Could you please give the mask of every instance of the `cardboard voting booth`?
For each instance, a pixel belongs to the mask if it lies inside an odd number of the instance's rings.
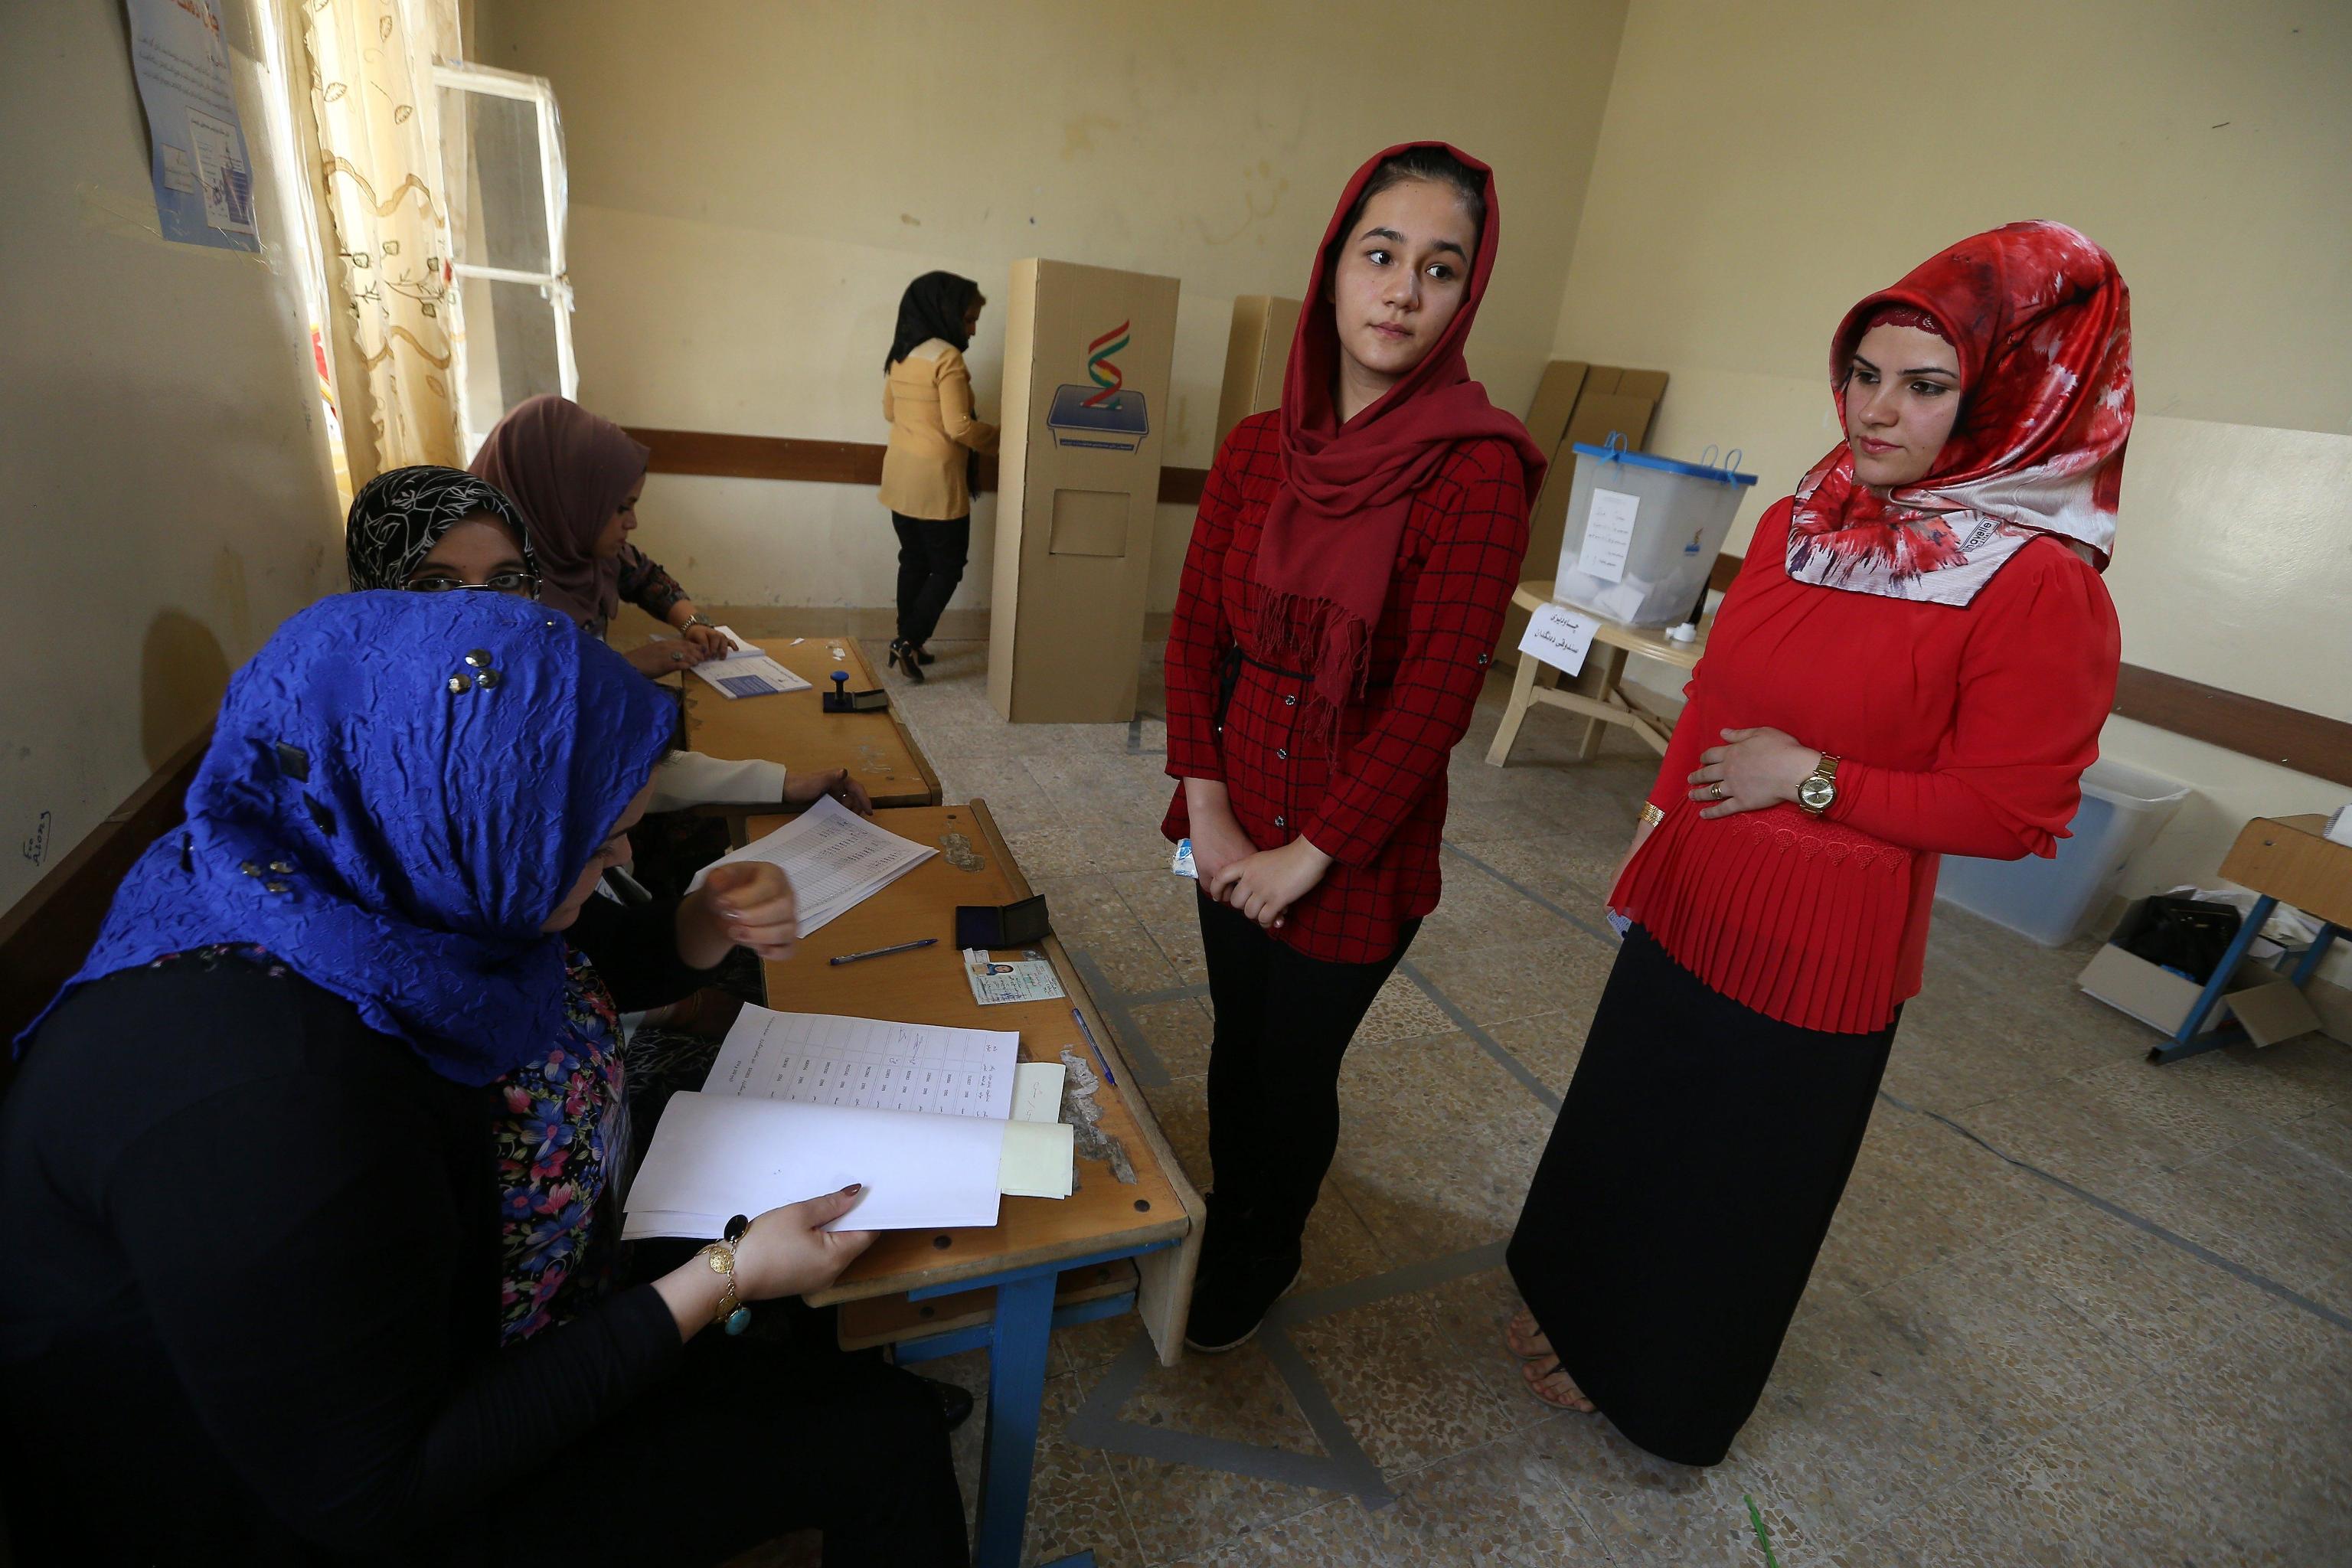
[[[1304,302],[1265,295],[1239,296],[1234,302],[1215,427],[1215,448],[1220,450],[1235,425],[1250,415],[1279,406],[1288,355]]]
[[[1032,258],[1013,265],[1007,321],[988,691],[996,712],[1013,722],[1118,722],[1133,718],[1165,427],[1179,283],[1172,279]]]

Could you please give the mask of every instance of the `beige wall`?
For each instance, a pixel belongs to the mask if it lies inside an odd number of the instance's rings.
[[[1403,0],[1339,7],[1214,1],[1105,9],[1067,0],[961,9],[911,3],[644,5],[634,0],[480,0],[477,58],[552,79],[568,136],[582,399],[625,423],[879,442],[881,363],[905,281],[932,267],[972,275],[1001,306],[1010,262],[1030,255],[1171,275],[1182,280],[1168,462],[1207,466],[1233,297],[1297,291],[1345,176],[1371,151],[1410,137],[1448,137],[1496,165],[1504,206],[1506,255],[1472,347],[1473,364],[1505,407],[1523,408],[1550,342],[1624,0],[1512,0],[1449,18]],[[888,605],[895,548],[879,503],[863,488],[657,477],[648,488],[641,542],[704,598],[733,605]],[[1162,507],[1151,605],[1169,607],[1191,512]],[[985,320],[971,356],[984,410],[994,414],[1003,323],[1001,307]],[[986,604],[992,502],[982,500],[959,608]]]
[[[0,330],[8,374],[0,379],[0,473],[5,473],[9,570],[0,574],[0,626],[6,626],[6,678],[0,680],[0,908],[16,899],[212,716],[227,676],[290,613],[340,580],[340,518],[309,366],[309,319],[290,267],[246,5],[225,4],[266,249],[261,258],[163,241],[149,179],[148,143],[119,4],[0,5]],[[47,819],[46,854],[30,852]]]
[[[1731,546],[1836,438],[1825,379],[1828,333],[1853,301],[1964,235],[2020,217],[2059,217],[2109,247],[2133,290],[2138,409],[2112,573],[2127,660],[2341,719],[2352,719],[2352,10],[2335,0],[2222,6],[2194,0],[2104,0],[2059,5],[1986,0],[1963,7],[1865,0],[1761,5],[1634,0],[1626,26],[1554,343],[1559,355],[1671,370],[1652,449],[1690,457],[1709,442],[1743,447],[1760,478]],[[2106,753],[2196,785],[2200,796],[2126,874],[2135,891],[2210,875],[2249,816],[2323,809],[2352,798],[2352,790],[2116,719],[2103,738]]]

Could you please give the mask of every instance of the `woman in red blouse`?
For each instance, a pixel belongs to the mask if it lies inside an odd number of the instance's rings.
[[[1508,1336],[1538,1397],[1606,1414],[1633,1442],[1684,1464],[1717,1464],[1758,1401],[1860,1148],[1903,1002],[1917,993],[1939,856],[2050,856],[2074,815],[2119,670],[2117,620],[2104,586],[2132,408],[2127,293],[2110,257],[2071,227],[2029,222],[1966,239],[1853,309],[1832,339],[1832,383],[1847,438],[1763,518],[1717,621],[1611,903],[1630,926],[1507,1256],[1528,1305]]]
[[[1461,353],[1495,263],[1499,226],[1491,171],[1440,143],[1391,148],[1356,173],[1326,231],[1288,363],[1281,409],[1241,421],[1221,448],[1204,489],[1168,645],[1169,773],[1181,781],[1162,831],[1192,839],[1215,1026],[1207,1088],[1215,1187],[1187,1336],[1197,1350],[1224,1350],[1245,1341],[1299,1272],[1301,1235],[1337,1144],[1339,1067],[1349,1039],[1437,896],[1448,753],[1467,728],[1526,551],[1528,502],[1545,464],[1518,421],[1491,406]]]

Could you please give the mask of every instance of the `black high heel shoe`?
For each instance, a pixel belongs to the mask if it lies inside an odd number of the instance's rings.
[[[936,663],[936,657],[925,647],[919,645],[914,650],[917,660],[923,666],[927,667]]]
[[[888,646],[887,667],[899,670],[909,681],[918,684],[923,683],[926,679],[920,664],[919,651],[915,646],[902,639],[896,639]]]

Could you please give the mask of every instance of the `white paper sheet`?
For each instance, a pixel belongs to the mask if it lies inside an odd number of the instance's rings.
[[[1640,499],[1633,494],[1597,488],[1593,492],[1579,556],[1578,571],[1605,582],[1615,583],[1622,579]]]
[[[706,1093],[774,1099],[803,1103],[1003,1120],[1013,1116],[1019,1051],[1018,1031],[992,1031],[833,1016],[783,1013],[747,1004],[728,1034],[703,1088]]]
[[[1597,622],[1551,603],[1534,611],[1518,646],[1519,651],[1573,676],[1580,673],[1597,629]]]
[[[713,866],[756,859],[779,865],[792,883],[799,907],[799,930],[804,938],[940,851],[890,833],[827,795],[784,826],[722,858],[696,874],[689,888],[698,888]]]
[[[712,1221],[738,1213],[754,1215],[862,1182],[866,1187],[854,1208],[832,1230],[993,1226],[999,1215],[999,1180],[1007,1123],[977,1118],[926,1116],[687,1090],[672,1096],[632,1186],[624,1238],[669,1235],[698,1237],[717,1234]]]

